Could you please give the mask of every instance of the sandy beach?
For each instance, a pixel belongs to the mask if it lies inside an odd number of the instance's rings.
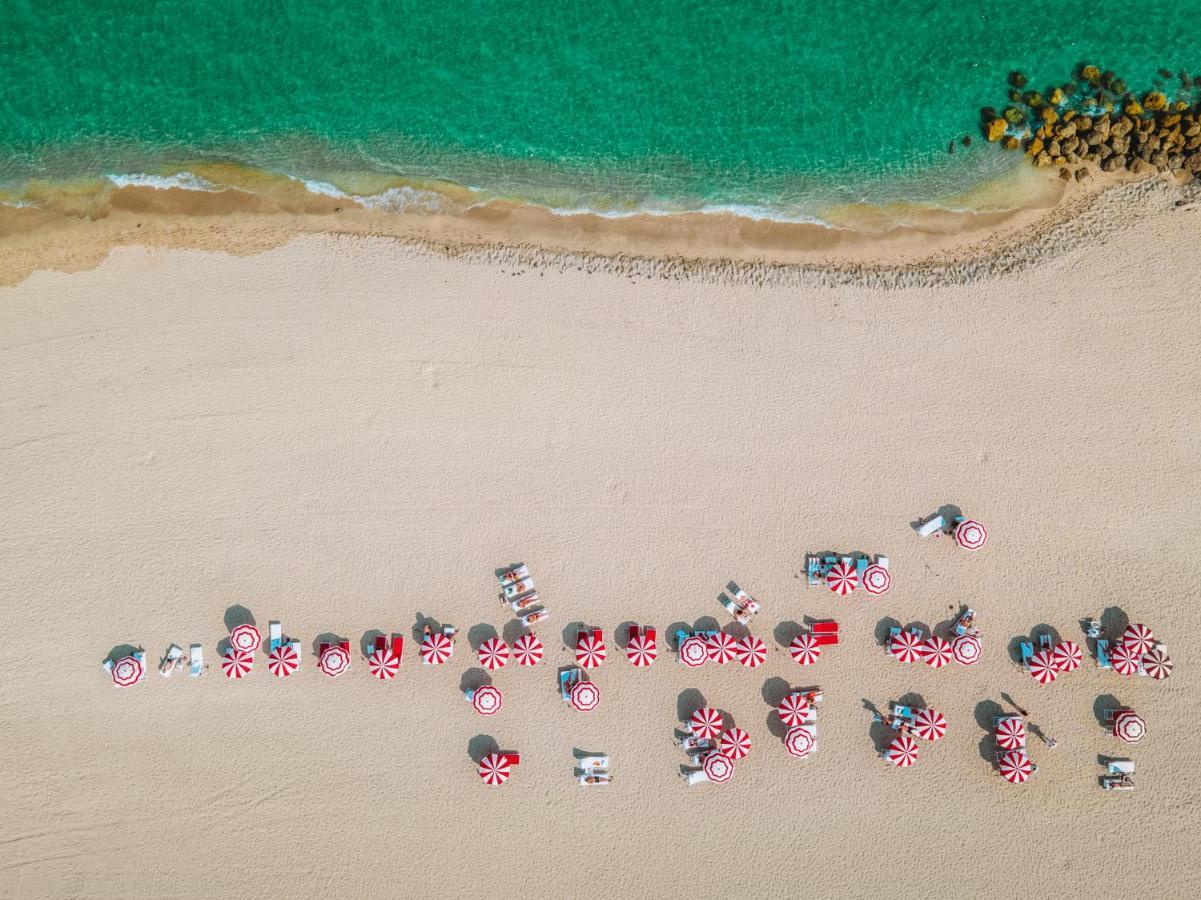
[[[0,619],[10,636],[0,694],[1,896],[12,897],[299,895],[562,897],[827,897],[1192,896],[1201,891],[1194,855],[1201,789],[1199,658],[1188,611],[1201,575],[1201,469],[1198,205],[1175,208],[1167,188],[1146,187],[1135,217],[1102,208],[1023,260],[886,284],[801,270],[765,278],[730,269],[703,276],[483,249],[449,255],[379,236],[304,234],[255,255],[173,247],[169,236],[70,255],[0,290],[0,459],[7,491],[0,531]],[[614,654],[593,677],[604,697],[595,713],[575,713],[558,699],[555,672],[574,624],[728,622],[715,599],[732,578],[764,604],[753,630],[772,648],[764,667],[683,669],[668,652],[646,671]],[[1010,660],[1011,643],[1041,624],[1082,643],[1081,618],[1147,622],[1172,651],[1176,674],[1162,683],[1084,668],[1041,687]],[[492,719],[474,715],[460,691],[477,666],[466,637],[512,630],[492,573],[517,560],[528,563],[552,612],[544,667],[495,672],[506,706]],[[412,646],[394,683],[369,679],[362,656],[335,682],[312,666],[317,636],[411,630],[420,613],[459,626],[465,636],[448,666],[421,667]],[[671,729],[697,692],[749,731],[756,745],[728,785],[683,786]],[[272,679],[262,662],[245,682],[227,682],[216,663],[227,609],[238,604],[303,640],[306,667],[290,680]],[[890,622],[942,624],[962,602],[974,606],[985,643],[980,665],[936,671],[891,660],[877,641]],[[904,772],[879,760],[869,711],[914,694],[945,712],[951,730]],[[879,552],[891,558],[895,586],[885,598],[840,598],[800,577],[806,552]],[[1026,786],[1007,785],[994,773],[988,729],[1007,693],[1059,746],[1030,745],[1040,771]],[[155,662],[169,643],[203,643],[211,669],[114,690],[99,663],[118,644],[142,645]],[[782,688],[821,686],[820,752],[803,762],[784,753],[771,710]],[[914,535],[909,523],[946,503],[988,524],[990,544],[975,555]],[[843,642],[806,670],[776,640],[807,616],[839,620]],[[491,740],[524,760],[507,785],[485,788],[469,756]],[[1133,748],[1104,733],[1097,714],[1120,701],[1144,714],[1149,736]],[[608,752],[615,782],[584,790],[571,777],[573,749]],[[1136,759],[1137,791],[1102,793],[1098,756]],[[6,265],[27,269],[46,233],[37,231]],[[131,210],[93,225],[96,230],[131,227]]]

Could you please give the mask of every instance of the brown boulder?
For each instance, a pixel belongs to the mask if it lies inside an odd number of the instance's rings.
[[[1125,166],[1126,162],[1126,157],[1114,155],[1102,161],[1100,165],[1101,170],[1105,172],[1113,172]]]
[[[1136,158],[1129,167],[1132,172],[1137,175],[1144,175],[1151,174],[1156,171],[1156,167],[1146,159]]]
[[[1167,96],[1161,92],[1154,91],[1144,95],[1142,103],[1143,107],[1147,110],[1154,111],[1162,111],[1167,105]]]
[[[1085,116],[1079,116],[1074,119],[1078,132],[1085,132],[1092,128],[1094,124],[1092,118]]]
[[[1201,173],[1201,153],[1195,153],[1185,161],[1185,168],[1194,174]]]
[[[1019,148],[1020,144],[1019,140],[1014,136],[1010,135],[1006,135],[1001,142],[1002,147],[1007,150],[1015,150]]]
[[[1086,167],[1082,167],[1075,170],[1074,176],[1076,181],[1080,182],[1089,177],[1091,173]]]
[[[1044,168],[1050,166],[1052,162],[1052,159],[1050,155],[1044,151],[1038,154],[1035,159],[1035,165],[1040,168]]]
[[[1038,156],[1043,150],[1045,145],[1042,139],[1036,137],[1030,141],[1026,149],[1026,154],[1032,157]]]
[[[1063,151],[1060,142],[1052,140],[1047,147],[1048,151],[1053,157],[1057,157],[1063,155]]]
[[[1070,169],[1065,167],[1059,170],[1058,176],[1061,180],[1068,181],[1072,179],[1072,173]]]
[[[1101,79],[1101,72],[1097,66],[1093,65],[1086,65],[1081,67],[1079,74],[1080,78],[1094,85],[1099,83]]]
[[[1008,124],[1004,118],[995,118],[988,123],[986,130],[987,139],[991,142],[995,142],[1000,140],[1005,135]]]
[[[1064,122],[1059,128],[1057,132],[1060,140],[1070,138],[1076,135],[1079,127],[1073,122]]]

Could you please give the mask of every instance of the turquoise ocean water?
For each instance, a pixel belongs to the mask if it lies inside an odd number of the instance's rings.
[[[940,203],[1017,163],[977,137],[979,107],[1004,104],[1007,71],[1020,67],[1037,86],[1066,81],[1081,59],[1115,70],[1135,90],[1166,83],[1157,68],[1201,73],[1201,0],[1027,3],[949,0],[710,0],[596,0],[592,2],[309,0],[0,0],[0,183],[11,200],[32,182],[144,175],[169,176],[215,160],[307,179],[318,190],[365,190],[362,185],[440,180],[563,210],[588,209],[611,213],[735,207],[751,214],[806,218],[832,203],[902,201]],[[970,132],[974,148],[948,155],[947,142]]]

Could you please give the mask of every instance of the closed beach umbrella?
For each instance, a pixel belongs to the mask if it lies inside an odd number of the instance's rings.
[[[951,648],[954,659],[962,665],[967,666],[973,665],[980,659],[981,647],[979,639],[976,635],[968,634],[957,635],[952,643]]]
[[[952,660],[952,649],[950,643],[943,638],[936,635],[933,635],[918,647],[918,652],[922,660],[929,666],[936,669],[946,665]]]
[[[492,685],[483,685],[473,692],[471,703],[476,712],[484,716],[491,716],[501,709],[503,699],[500,690]]]
[[[738,640],[728,633],[719,631],[716,635],[709,636],[707,643],[707,650],[710,660],[723,665],[737,658],[736,647]]]
[[[939,740],[946,734],[948,724],[946,718],[939,710],[932,708],[926,708],[916,712],[913,719],[912,731],[919,738],[931,742]]]
[[[779,703],[778,713],[783,724],[790,727],[801,725],[808,717],[811,708],[807,699],[800,693],[792,693]]]
[[[607,657],[607,650],[602,636],[592,630],[588,630],[577,635],[576,654],[576,661],[582,667],[588,669],[600,667]]]
[[[803,759],[812,751],[814,744],[813,736],[808,729],[801,727],[791,727],[785,737],[785,748],[790,754]]]
[[[998,769],[1003,778],[1010,783],[1019,784],[1026,782],[1031,776],[1033,772],[1033,766],[1025,750],[1018,749],[1006,752],[998,759]]]
[[[923,640],[917,633],[906,630],[891,636],[889,644],[889,652],[900,661],[910,663],[920,658],[919,649],[923,645]]]
[[[570,703],[577,710],[586,712],[594,710],[599,703],[600,695],[599,690],[596,685],[590,682],[578,681],[572,687],[570,693]]]
[[[133,656],[126,656],[115,662],[111,671],[112,680],[115,686],[122,687],[128,687],[136,683],[143,677],[144,669],[142,661]]]
[[[519,666],[536,666],[544,658],[544,643],[534,633],[527,633],[518,637],[513,646],[513,654]]]
[[[1002,750],[1017,750],[1025,747],[1027,734],[1024,720],[1016,716],[1008,716],[1001,719],[996,725],[994,732],[995,744]]]
[[[791,656],[799,665],[806,666],[815,663],[821,655],[821,648],[817,641],[816,636],[810,633],[805,633],[795,637],[791,643],[789,649]]]
[[[339,676],[350,668],[350,656],[348,651],[339,645],[329,645],[321,652],[318,662],[318,667],[323,673],[332,678]]]
[[[657,647],[654,639],[643,633],[639,633],[629,640],[626,649],[628,659],[636,667],[649,667],[657,657]]]
[[[222,668],[228,679],[240,679],[249,674],[253,667],[253,657],[251,653],[231,646],[222,659]]]
[[[853,565],[840,561],[831,568],[826,577],[826,584],[832,591],[840,596],[848,596],[858,585],[858,575]]]
[[[748,635],[736,643],[734,650],[740,663],[748,668],[757,668],[765,661],[767,654],[767,647],[761,639],[753,635]]]
[[[695,711],[689,720],[689,724],[692,734],[701,739],[713,739],[720,735],[723,725],[723,715],[718,709],[705,707]]]
[[[965,520],[957,526],[955,533],[956,543],[965,549],[974,551],[983,547],[987,539],[987,532],[983,525],[973,520]]]
[[[507,755],[494,753],[486,755],[479,763],[477,771],[484,782],[489,785],[499,785],[507,781],[511,773],[511,766]]]
[[[709,658],[707,643],[704,637],[694,635],[686,638],[679,646],[679,658],[684,665],[690,667],[698,667],[704,664]]]
[[[725,731],[721,738],[720,747],[720,753],[731,760],[738,760],[747,756],[751,750],[752,742],[748,732],[738,727],[734,727]]]
[[[862,586],[867,593],[874,595],[882,595],[890,589],[892,581],[890,571],[882,566],[873,564],[865,569],[862,580]]]
[[[1155,680],[1161,680],[1170,676],[1173,666],[1171,659],[1163,650],[1153,649],[1142,657],[1142,666],[1144,671]]]
[[[1050,684],[1054,682],[1059,674],[1059,670],[1055,664],[1052,652],[1048,650],[1041,650],[1033,655],[1028,662],[1029,671],[1034,680],[1041,684]]]
[[[287,677],[297,670],[299,666],[299,656],[294,647],[289,644],[281,644],[271,651],[268,657],[268,667],[271,674],[277,677]]]
[[[1138,743],[1144,737],[1146,729],[1145,720],[1132,709],[1123,709],[1116,712],[1113,721],[1113,735],[1127,743]]]
[[[424,664],[433,665],[441,665],[451,658],[453,646],[450,637],[440,632],[435,632],[424,637],[419,651]]]
[[[1054,663],[1061,672],[1070,672],[1079,668],[1083,660],[1083,654],[1079,645],[1071,641],[1062,641],[1054,647],[1052,654]]]
[[[1120,644],[1111,649],[1110,658],[1112,668],[1121,675],[1128,676],[1134,675],[1139,670],[1139,656],[1124,644]]]
[[[1122,635],[1121,644],[1131,650],[1135,656],[1139,657],[1151,651],[1155,644],[1155,638],[1150,628],[1140,623],[1130,623]]]
[[[400,666],[400,659],[389,649],[375,649],[368,657],[368,667],[371,675],[380,680],[390,680],[395,677]]]
[[[503,668],[509,660],[510,652],[508,645],[499,637],[493,637],[482,642],[477,651],[481,665],[490,670],[497,670]]]
[[[918,744],[913,738],[907,735],[898,735],[890,744],[886,752],[886,757],[892,765],[903,768],[912,766],[918,759]]]
[[[702,764],[703,771],[710,781],[719,784],[728,782],[732,776],[734,769],[734,765],[732,761],[720,752],[714,751],[706,756]]]
[[[230,634],[230,645],[243,651],[252,653],[260,648],[262,641],[261,635],[256,627],[250,624],[243,624],[234,628]]]

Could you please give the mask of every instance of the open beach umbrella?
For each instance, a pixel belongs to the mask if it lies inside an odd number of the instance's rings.
[[[1026,782],[1033,773],[1033,766],[1025,750],[1020,749],[1004,752],[998,761],[998,769],[1002,777],[1010,783],[1019,784]]]
[[[144,676],[144,665],[136,656],[126,656],[115,662],[112,667],[111,674],[113,684],[118,687],[128,687],[138,682]]]
[[[453,644],[449,636],[440,632],[434,632],[424,637],[419,652],[424,664],[433,665],[440,665],[451,659]]]
[[[607,657],[607,650],[602,636],[598,634],[592,629],[578,633],[575,654],[577,663],[582,667],[588,669],[600,667]]]
[[[484,685],[474,690],[471,702],[476,712],[484,716],[491,716],[501,709],[503,701],[502,695],[499,689],[492,685]]]
[[[720,630],[716,635],[710,636],[707,642],[707,648],[709,659],[721,665],[725,664],[737,658],[736,647],[738,641],[730,634]]]
[[[1030,675],[1040,684],[1052,684],[1058,676],[1059,670],[1055,664],[1052,651],[1044,649],[1036,653],[1029,659],[1028,666]]]
[[[748,732],[738,727],[734,727],[725,731],[721,738],[719,749],[720,753],[731,760],[738,760],[747,756],[751,750],[752,742]]]
[[[511,766],[507,755],[495,753],[491,753],[482,758],[478,765],[478,773],[485,783],[489,785],[499,785],[507,781],[511,773]]]
[[[1052,654],[1053,662],[1061,672],[1070,672],[1079,668],[1083,660],[1083,654],[1079,645],[1071,641],[1060,641],[1053,649]]]
[[[318,662],[318,667],[323,673],[332,678],[339,676],[350,668],[350,656],[347,650],[339,645],[329,645],[321,652]]]
[[[983,525],[973,520],[965,520],[956,527],[955,538],[959,546],[972,551],[979,550],[987,541],[987,532]]]
[[[229,638],[231,646],[243,651],[252,653],[260,648],[262,641],[261,634],[255,626],[250,624],[240,624],[232,630]]]
[[[1132,709],[1121,709],[1116,712],[1113,718],[1112,727],[1113,734],[1124,742],[1133,744],[1139,742],[1145,735],[1146,728],[1144,719]]]
[[[852,564],[840,561],[829,570],[826,577],[826,584],[832,591],[840,596],[848,596],[858,585],[859,580],[856,570]]]
[[[1132,650],[1124,644],[1118,644],[1110,651],[1110,661],[1113,669],[1121,675],[1128,676],[1136,674],[1139,668],[1139,656]]]
[[[1024,720],[1017,716],[1006,716],[998,721],[994,730],[994,737],[997,747],[1002,750],[1017,750],[1025,747],[1027,734]]]
[[[289,644],[281,644],[271,651],[268,657],[268,668],[272,675],[279,677],[288,677],[299,668],[299,655],[293,646]]]
[[[720,735],[723,725],[723,715],[717,708],[704,707],[695,711],[689,719],[689,727],[692,734],[701,739],[714,739]]]
[[[706,756],[702,764],[703,771],[710,781],[719,784],[728,782],[732,776],[734,769],[734,764],[728,757],[717,751],[713,751]]]
[[[748,635],[735,644],[734,650],[740,663],[749,668],[757,668],[765,661],[767,654],[767,647],[761,639],[753,635]]]
[[[796,636],[790,644],[789,650],[793,660],[802,666],[814,664],[821,655],[821,648],[817,641],[816,636],[811,633],[805,633]]]
[[[707,642],[703,636],[693,635],[686,638],[679,646],[679,659],[686,667],[698,667],[704,664],[709,657]]]
[[[939,710],[932,708],[926,708],[917,711],[913,719],[912,732],[920,739],[933,742],[941,739],[946,733],[948,725],[946,718]]]
[[[787,752],[799,758],[804,758],[813,750],[814,742],[812,735],[808,729],[803,727],[792,727],[786,734],[784,741]]]
[[[960,634],[952,642],[951,647],[953,658],[960,664],[966,666],[974,665],[979,660],[981,652],[980,640],[976,635],[968,634]]]
[[[222,658],[221,666],[225,675],[231,679],[240,679],[249,674],[253,667],[253,657],[251,653],[231,646]]]
[[[513,654],[519,666],[536,666],[543,658],[545,650],[543,642],[533,633],[527,633],[518,637],[512,646]]]
[[[655,639],[643,633],[639,633],[630,639],[626,648],[627,658],[636,667],[649,667],[657,657],[657,648]]]
[[[890,744],[886,751],[886,758],[892,765],[903,768],[912,766],[918,759],[918,744],[913,738],[907,735],[898,735]]]
[[[778,714],[783,724],[789,727],[799,726],[807,719],[811,708],[809,703],[802,693],[797,692],[789,695],[782,700],[778,707]]]
[[[872,564],[865,569],[862,579],[862,586],[867,593],[874,595],[882,595],[890,589],[892,579],[889,570],[880,565]]]
[[[374,649],[368,658],[368,666],[370,674],[380,680],[390,680],[396,676],[400,666],[400,659],[388,648]]]
[[[1146,674],[1156,680],[1163,680],[1171,675],[1173,664],[1167,653],[1160,649],[1156,648],[1145,654],[1142,658],[1142,667]]]
[[[570,693],[570,703],[576,710],[586,712],[594,710],[599,703],[600,695],[598,687],[590,682],[578,681],[573,684]]]
[[[481,642],[477,652],[481,665],[490,670],[497,670],[503,668],[509,660],[510,652],[508,645],[500,637],[494,637]]]
[[[924,644],[922,638],[915,632],[904,630],[892,636],[889,643],[889,653],[901,661],[907,663],[914,662],[920,658],[919,648]]]
[[[950,643],[943,638],[936,635],[932,636],[918,646],[917,651],[923,662],[932,668],[938,669],[948,664],[952,658],[952,649]]]
[[[1121,644],[1131,650],[1135,656],[1139,657],[1151,651],[1155,644],[1155,638],[1150,628],[1140,623],[1130,623],[1122,635]]]

